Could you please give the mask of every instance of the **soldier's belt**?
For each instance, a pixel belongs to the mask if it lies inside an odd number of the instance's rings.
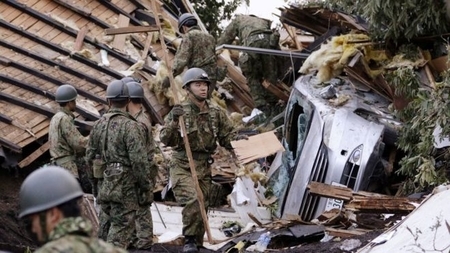
[[[70,156],[65,156],[57,158],[52,158],[51,161],[55,163],[55,164],[59,166],[67,162],[74,161],[75,161],[75,156],[69,155]]]

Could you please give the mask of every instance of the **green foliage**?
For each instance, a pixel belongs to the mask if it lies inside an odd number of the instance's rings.
[[[396,172],[408,178],[404,185],[404,194],[420,191],[428,187],[435,186],[447,182],[445,172],[449,166],[446,162],[442,163],[438,166],[436,160],[442,158],[437,153],[434,147],[434,142],[433,131],[438,124],[443,130],[442,136],[446,136],[450,134],[450,127],[447,123],[450,118],[450,100],[448,99],[450,92],[450,71],[444,72],[442,83],[437,83],[435,89],[425,88],[420,83],[419,77],[413,68],[405,67],[385,74],[387,82],[396,88],[396,92],[411,100],[407,107],[398,113],[404,124],[400,132],[398,143],[398,147],[407,153],[400,161],[401,168]]]
[[[209,33],[216,37],[220,36],[221,29],[219,26],[222,21],[231,19],[236,9],[244,2],[248,6],[250,0],[190,0],[199,16]]]
[[[194,8],[196,12],[210,34],[211,34],[215,37],[219,36],[222,30],[220,23],[224,20],[228,20],[232,18],[234,13],[239,6],[244,3],[248,6],[251,0],[191,0],[190,2]],[[173,5],[173,0],[163,0],[167,5],[170,10],[175,14],[181,15],[179,11],[175,5]]]
[[[418,0],[406,0],[402,1],[396,0],[325,0],[323,5],[328,8],[342,11],[361,16],[369,21],[371,36],[376,40],[383,40],[397,43],[417,37],[429,35],[437,35],[450,32],[450,24],[446,17],[446,10],[444,1]]]

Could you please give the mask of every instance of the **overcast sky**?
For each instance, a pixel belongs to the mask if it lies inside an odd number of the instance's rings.
[[[276,16],[271,14],[274,13],[280,16],[280,11],[276,8],[281,7],[288,5],[282,0],[263,0],[265,1],[257,0],[250,0],[250,6],[245,6],[245,4],[241,5],[236,11],[237,14],[252,14],[269,19],[273,21],[276,21],[280,19]]]

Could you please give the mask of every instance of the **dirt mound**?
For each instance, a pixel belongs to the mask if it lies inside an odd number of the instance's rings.
[[[0,225],[0,250],[5,250],[13,252],[23,252],[28,248],[33,250],[36,246],[31,238],[30,234],[26,231],[26,227],[24,223],[18,219],[19,202],[18,198],[20,187],[25,176],[17,176],[6,170],[0,170]]]

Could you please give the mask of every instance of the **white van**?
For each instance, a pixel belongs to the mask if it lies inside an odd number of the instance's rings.
[[[386,162],[383,156],[387,143],[392,145],[395,141],[395,134],[392,130],[396,122],[388,110],[389,102],[382,97],[370,91],[362,91],[357,89],[348,81],[341,79],[331,80],[336,84],[325,87],[317,82],[314,75],[305,75],[296,80],[286,108],[283,142],[286,150],[283,157],[284,172],[277,173],[273,176],[277,182],[274,191],[278,196],[278,216],[285,217],[289,214],[298,215],[304,220],[308,221],[317,217],[326,210],[342,207],[342,201],[314,196],[309,193],[307,186],[312,181],[330,184],[337,184],[346,186],[356,190],[366,190],[371,182],[383,175]],[[388,129],[390,136],[384,136]]]

